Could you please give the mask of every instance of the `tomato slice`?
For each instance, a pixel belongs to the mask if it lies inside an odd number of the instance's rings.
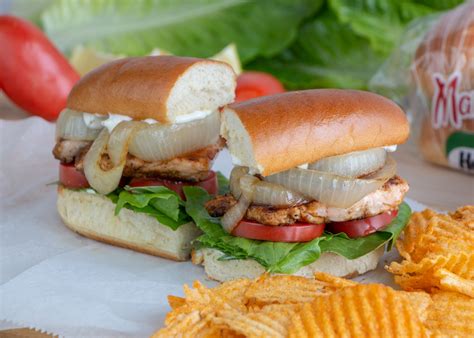
[[[194,183],[193,182],[175,181],[166,179],[156,178],[135,178],[131,180],[129,184],[131,187],[154,186],[164,186],[178,193],[180,197],[184,200],[185,196],[183,190],[183,186],[197,186],[201,187],[206,190],[209,194],[214,195],[217,193],[218,189],[217,174],[213,171],[209,171],[208,177],[202,181]]]
[[[325,224],[320,224],[298,223],[286,226],[269,226],[254,222],[242,220],[235,228],[232,233],[235,236],[251,239],[279,242],[307,242],[321,236],[325,228]]]
[[[350,238],[354,238],[366,236],[379,230],[383,228],[389,224],[398,214],[398,210],[393,210],[378,215],[362,219],[342,222],[333,222],[328,225],[328,231],[335,233],[339,233],[343,232],[347,234]]]
[[[84,174],[75,168],[74,164],[60,164],[59,169],[59,180],[65,187],[74,189],[85,188],[89,188],[90,186]]]
[[[280,81],[272,75],[264,72],[249,71],[247,72],[243,72],[237,79],[236,97],[235,102],[239,102],[247,100],[253,98],[285,92],[284,88]]]

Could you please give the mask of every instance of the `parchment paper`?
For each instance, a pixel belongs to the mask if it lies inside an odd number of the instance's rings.
[[[51,151],[54,145],[54,125],[36,117],[14,121],[0,120],[0,269],[0,320],[5,320],[14,325],[34,328],[51,333],[73,337],[84,336],[143,337],[148,336],[161,327],[166,313],[169,309],[166,299],[167,294],[182,295],[182,286],[198,279],[211,286],[216,283],[207,280],[202,269],[188,262],[178,263],[95,242],[84,238],[68,230],[62,223],[56,211],[56,185],[46,185],[57,180],[58,163],[52,156]],[[392,277],[382,269],[384,264],[397,256],[393,252],[383,257],[378,269],[357,279],[366,282],[377,281],[392,285]],[[227,152],[223,152],[216,161],[214,168],[228,175],[231,169],[230,158]],[[409,204],[416,210],[424,208],[421,204],[408,200]]]

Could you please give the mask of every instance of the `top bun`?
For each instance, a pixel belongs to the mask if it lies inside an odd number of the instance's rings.
[[[82,78],[71,90],[67,103],[68,108],[79,111],[104,115],[109,113],[126,115],[138,120],[150,118],[163,123],[173,123],[178,116],[186,115],[196,111],[209,110],[213,111],[233,101],[235,96],[236,76],[231,67],[225,63],[212,60],[194,58],[170,56],[149,56],[147,57],[134,57],[121,59],[104,65],[92,71]]]
[[[327,157],[378,147],[400,144],[407,140],[409,133],[409,125],[404,113],[395,103],[381,96],[367,92],[352,90],[319,89],[289,92],[255,99],[232,105],[225,109],[222,120],[221,134],[227,141],[227,145],[234,159],[241,165],[250,167],[253,171],[266,176]]]

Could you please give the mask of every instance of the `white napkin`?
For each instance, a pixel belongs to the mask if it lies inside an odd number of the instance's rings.
[[[63,336],[147,337],[162,326],[165,314],[169,311],[166,298],[167,294],[182,295],[182,286],[198,279],[211,286],[213,282],[206,281],[203,269],[188,262],[179,263],[137,253],[88,240],[68,230],[62,223],[56,211],[56,185],[46,186],[46,184],[57,180],[58,163],[53,159],[51,152],[54,142],[54,125],[33,117],[24,120],[12,121],[0,121],[0,199],[1,203],[0,232],[0,321],[5,320],[20,326],[34,328]],[[358,278],[363,281],[378,281],[392,284],[392,277],[382,269],[384,264],[380,264],[379,269]],[[227,175],[231,172],[230,156],[224,151],[217,160],[215,167]],[[411,206],[418,210],[424,207],[410,200]]]

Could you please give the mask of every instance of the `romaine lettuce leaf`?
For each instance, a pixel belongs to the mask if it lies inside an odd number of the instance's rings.
[[[340,24],[332,13],[327,11],[315,19],[303,25],[295,42],[279,56],[272,59],[266,59],[260,58],[248,65],[249,68],[266,71],[276,75],[284,84],[286,88],[291,89],[321,88],[326,87],[365,89],[369,80],[384,60],[384,56],[373,51],[368,40],[355,34],[348,24]]]
[[[397,44],[402,43],[403,31],[411,21],[432,14],[454,7],[462,2],[462,0],[443,0],[439,1],[419,0],[363,0],[359,1],[345,0],[328,0],[328,5],[325,10],[308,20],[302,25],[296,38],[292,44],[275,57],[269,58],[260,57],[248,64],[245,68],[267,71],[278,77],[288,89],[300,89],[333,87],[340,88],[367,89],[368,83],[371,78]]]
[[[407,1],[393,0],[329,0],[329,6],[342,24],[349,24],[353,31],[357,34],[368,39],[373,49],[386,55],[390,53],[402,34],[404,29],[408,23],[414,19],[434,13],[437,11],[451,8],[463,2],[463,0],[450,0],[430,1],[426,0],[422,1],[416,0]]]
[[[210,57],[230,43],[236,43],[242,62],[246,62],[259,55],[268,56],[274,55],[289,45],[296,35],[298,27],[302,20],[312,15],[321,7],[323,0],[268,0],[254,1],[232,0],[200,0],[196,1],[182,0],[136,0],[132,1],[112,0],[55,0],[57,1],[42,14],[42,24],[47,34],[62,51],[69,51],[75,46],[81,44],[114,54],[137,55],[146,55],[154,48],[159,48],[177,55],[186,55],[200,57]]]
[[[215,248],[223,253],[222,259],[254,259],[264,266],[268,271],[276,273],[294,273],[302,267],[316,261],[323,252],[335,252],[349,259],[354,259],[362,256],[386,244],[390,250],[394,241],[408,221],[411,213],[410,207],[405,203],[401,204],[397,216],[388,227],[383,230],[362,238],[350,239],[344,234],[326,234],[307,243],[286,243],[252,240],[233,236],[225,232],[219,223],[219,219],[210,216],[203,205],[212,197],[199,187],[185,187],[184,191],[187,199],[185,203],[187,212],[204,234],[195,240],[194,245],[198,248]]]
[[[130,187],[126,186],[125,189],[118,189],[107,196],[116,204],[115,212],[116,216],[124,207],[134,211],[144,213],[156,218],[160,223],[169,227],[175,231],[181,225],[191,221],[184,208],[184,203],[175,192],[163,186],[143,187]]]

